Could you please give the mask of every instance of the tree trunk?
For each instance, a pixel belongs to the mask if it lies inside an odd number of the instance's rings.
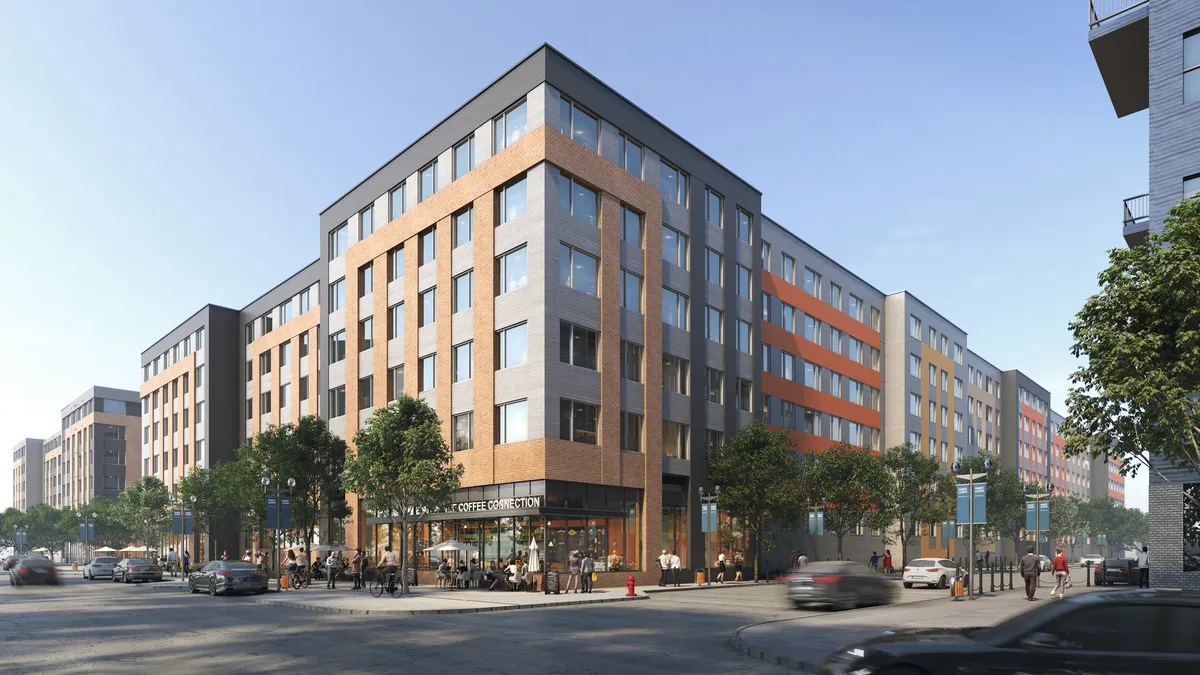
[[[400,562],[401,584],[401,595],[407,595],[409,591],[407,579],[408,559],[408,546],[409,524],[407,517],[402,519],[402,536],[400,544],[400,554],[401,558]]]
[[[761,564],[762,538],[761,534],[765,524],[761,517],[758,522],[758,526],[754,532],[755,542],[755,554],[753,576],[753,580],[756,584],[759,578]]]
[[[902,560],[901,569],[907,565],[907,545],[909,537],[906,533],[908,529],[901,527],[899,538],[901,546],[901,562]]]
[[[846,533],[837,533],[837,557],[838,561],[843,561],[843,539]]]

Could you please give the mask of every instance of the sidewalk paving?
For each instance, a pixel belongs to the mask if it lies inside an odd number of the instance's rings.
[[[730,635],[730,643],[736,649],[748,655],[779,665],[816,673],[827,655],[843,645],[878,635],[889,630],[935,627],[990,626],[1037,605],[1027,601],[1022,589],[985,594],[974,601],[955,601],[940,593],[935,598],[906,601],[884,607],[870,608],[823,614],[813,614],[743,626]],[[1085,587],[1082,572],[1072,575],[1075,585],[1068,595],[1099,590]],[[1037,594],[1038,602],[1048,602],[1052,586],[1045,583],[1047,575],[1043,575],[1043,583]]]

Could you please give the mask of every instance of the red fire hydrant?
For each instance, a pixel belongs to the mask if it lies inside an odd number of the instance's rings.
[[[626,583],[628,591],[625,597],[636,597],[635,588],[635,577],[631,574],[627,579]]]

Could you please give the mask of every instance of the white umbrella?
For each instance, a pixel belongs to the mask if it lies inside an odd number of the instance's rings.
[[[423,551],[435,551],[440,552],[451,551],[474,552],[478,551],[477,547],[455,540],[448,540],[431,547],[424,548]]]
[[[532,539],[528,547],[528,565],[531,572],[540,572],[540,561],[539,548],[536,539]]]
[[[105,546],[95,549],[94,548],[94,552],[117,552],[117,550],[110,547]]]
[[[312,548],[313,551],[347,552],[350,552],[356,550],[343,545],[320,545]]]

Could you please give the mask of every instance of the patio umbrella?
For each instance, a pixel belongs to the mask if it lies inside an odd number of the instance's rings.
[[[454,540],[448,540],[434,546],[423,549],[425,551],[436,551],[441,552],[452,551],[471,552],[473,553],[478,551],[477,547]]]
[[[536,539],[532,539],[528,547],[528,565],[531,572],[540,572],[540,561],[539,548]]]
[[[41,547],[33,549],[33,551],[38,552],[49,552],[49,549],[44,547]]]
[[[111,552],[117,552],[117,550],[107,546],[106,546],[95,549],[94,548],[94,552],[104,553]]]
[[[312,551],[348,552],[356,550],[343,545],[320,545],[312,548]]]

